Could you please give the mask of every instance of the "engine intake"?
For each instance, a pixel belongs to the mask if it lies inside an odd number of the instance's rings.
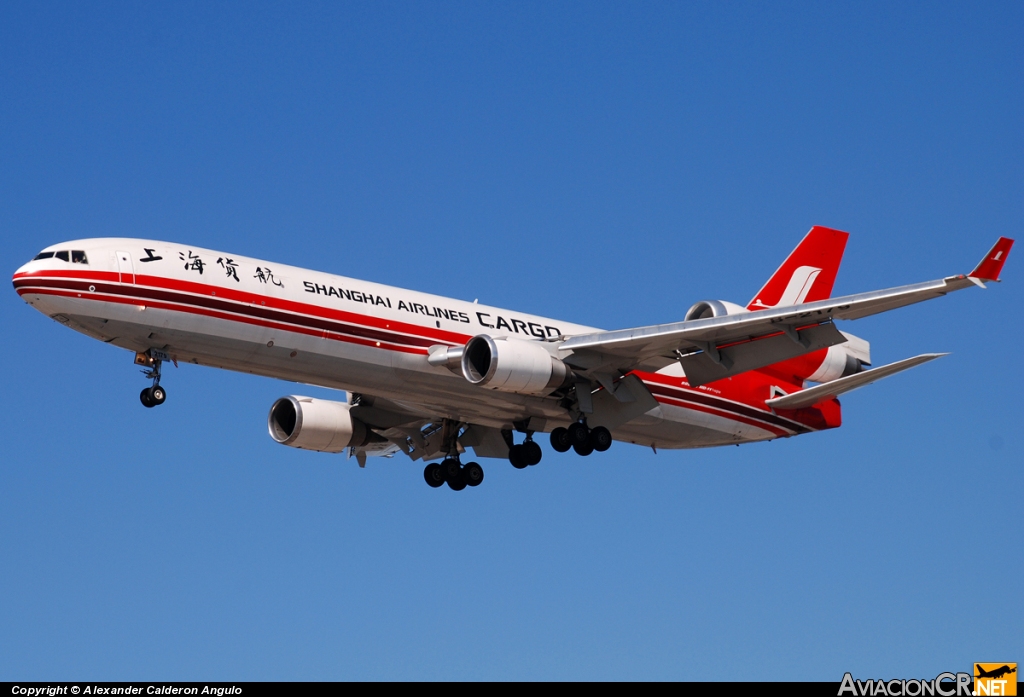
[[[698,302],[691,306],[684,316],[684,321],[713,318],[728,315],[733,315],[750,312],[747,309],[733,303],[727,301],[715,300],[706,300]]]
[[[546,395],[568,383],[571,378],[571,372],[563,362],[549,353],[539,342],[508,338],[495,338],[483,334],[472,338],[466,345],[461,360],[462,374],[470,383],[498,391],[536,395]]]
[[[279,399],[272,405],[268,417],[268,428],[270,435],[276,442],[293,447],[322,452],[338,453],[350,446],[361,446],[369,442],[374,434],[361,422],[350,415],[351,404],[300,396],[287,396]]]

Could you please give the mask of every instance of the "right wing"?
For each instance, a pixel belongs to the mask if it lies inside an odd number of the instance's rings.
[[[1013,243],[1012,239],[1001,237],[982,261],[970,274],[953,276],[933,281],[790,306],[717,317],[571,337],[558,346],[564,361],[584,374],[625,373],[633,369],[656,370],[678,360],[682,364],[690,384],[695,386],[768,365],[846,341],[845,337],[835,328],[833,321],[858,319],[934,298],[975,285],[984,287],[984,281],[996,281]]]

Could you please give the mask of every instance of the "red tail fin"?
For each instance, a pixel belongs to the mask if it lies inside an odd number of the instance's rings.
[[[830,298],[849,234],[841,231],[815,225],[748,305],[747,309],[754,310],[793,305]]]

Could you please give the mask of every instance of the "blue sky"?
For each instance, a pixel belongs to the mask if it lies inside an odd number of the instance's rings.
[[[968,272],[999,235],[1018,236],[1024,216],[1024,8],[1018,3],[311,3],[3,4],[0,8],[0,265],[10,273],[42,247],[75,237],[134,236],[174,240],[609,328],[676,320],[700,298],[747,301],[812,224],[852,232],[835,293],[849,293]],[[6,436],[0,464],[0,679],[813,679],[931,676],[979,661],[1024,661],[1020,576],[1022,266],[1018,249],[1003,272],[1006,282],[843,326],[870,340],[877,364],[933,350],[953,355],[843,398],[845,426],[836,431],[735,448],[657,453],[624,444],[586,459],[552,453],[528,471],[485,460],[486,484],[463,494],[425,487],[420,465],[396,458],[358,469],[353,460],[283,448],[266,435],[266,411],[281,394],[331,392],[188,365],[167,373],[168,403],[146,411],[136,397],[144,384],[128,353],[75,334],[33,311],[10,289],[0,305],[6,340],[0,346]]]

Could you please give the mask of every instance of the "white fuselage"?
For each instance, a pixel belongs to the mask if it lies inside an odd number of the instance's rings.
[[[385,398],[424,415],[499,428],[529,419],[532,430],[547,431],[572,420],[557,398],[506,393],[480,388],[448,368],[426,362],[431,346],[461,346],[477,334],[551,342],[561,337],[594,332],[594,328],[532,315],[174,243],[136,239],[111,238],[82,240],[54,245],[43,251],[84,251],[85,264],[53,257],[32,261],[17,270],[13,281],[19,294],[37,310],[89,336],[139,353],[156,348],[180,362],[218,367]],[[686,385],[678,365],[641,377],[646,384],[656,377],[663,393],[679,391],[679,399],[658,397],[659,406],[613,430],[615,439],[666,448],[699,447],[767,439],[807,431],[778,418],[766,409],[755,410],[711,385],[699,393]],[[687,395],[701,400],[690,407]]]

